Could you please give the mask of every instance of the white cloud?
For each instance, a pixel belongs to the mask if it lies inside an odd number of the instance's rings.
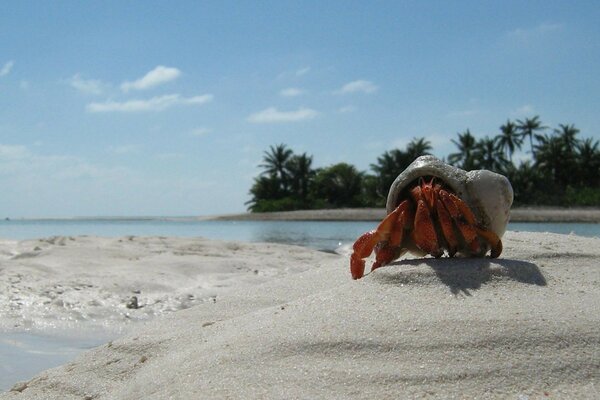
[[[101,81],[97,80],[88,79],[88,80],[82,78],[79,73],[70,78],[68,82],[70,86],[79,91],[83,93],[97,95],[103,92],[103,85]]]
[[[311,71],[311,67],[307,66],[293,70],[288,70],[280,73],[277,77],[277,79],[290,79],[299,78],[306,75],[307,74]]]
[[[315,118],[319,113],[315,110],[308,108],[300,108],[294,111],[279,111],[276,107],[271,107],[251,115],[248,117],[248,121],[252,123],[273,123],[296,122]]]
[[[522,42],[528,42],[537,38],[542,37],[551,33],[560,31],[564,28],[564,24],[558,23],[550,23],[546,22],[529,28],[518,28],[508,32],[508,37],[509,37]]]
[[[510,112],[511,116],[516,117],[523,117],[530,116],[535,113],[535,110],[533,106],[529,104],[526,104]]]
[[[171,67],[158,66],[147,73],[142,77],[132,82],[127,81],[121,84],[121,89],[126,92],[130,90],[143,90],[171,81],[177,79],[181,74],[179,69]]]
[[[211,132],[210,129],[204,127],[200,127],[195,129],[194,129],[189,133],[193,136],[199,137],[204,136]]]
[[[124,176],[124,172],[122,168],[106,168],[102,166],[93,165],[79,158],[70,156],[50,155],[40,155],[33,152],[25,146],[21,145],[6,145],[0,144],[0,177],[8,177],[17,181],[24,181],[29,183],[34,180],[47,182],[51,180],[72,179],[76,179],[84,177],[99,178],[108,178],[119,179]]]
[[[284,97],[296,97],[305,94],[305,90],[297,88],[292,87],[288,88],[287,88],[280,91],[280,95]]]
[[[163,111],[174,106],[185,105],[200,105],[213,101],[213,95],[208,94],[185,98],[178,94],[170,94],[166,95],[153,97],[149,99],[136,99],[119,102],[115,101],[97,102],[91,103],[86,106],[87,111],[96,113],[99,112],[138,112]]]
[[[11,71],[14,65],[14,61],[11,60],[7,62],[0,68],[0,77],[8,75]]]
[[[339,113],[350,113],[356,111],[356,107],[351,105],[347,105],[347,106],[340,107],[338,110]]]
[[[338,94],[342,94],[359,93],[359,92],[366,93],[373,93],[377,91],[378,87],[370,81],[366,80],[357,80],[348,83],[344,85],[334,93]]]
[[[303,76],[310,72],[311,68],[308,66],[301,68],[297,70],[296,71],[296,76]]]
[[[27,147],[20,145],[6,145],[0,144],[0,160],[4,161],[9,160],[22,159],[31,155]]]
[[[140,149],[141,148],[137,145],[121,145],[117,146],[109,146],[108,151],[114,154],[119,155],[123,155],[130,154],[139,153]]]

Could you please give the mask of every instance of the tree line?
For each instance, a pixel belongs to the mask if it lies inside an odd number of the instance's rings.
[[[514,121],[508,120],[500,126],[500,132],[495,136],[475,137],[468,128],[451,141],[457,149],[443,160],[465,170],[486,169],[501,173],[509,178],[513,187],[516,205],[581,206],[600,206],[600,143],[592,138],[579,138],[580,131],[572,124],[561,124],[552,129],[543,125],[538,116]],[[255,179],[250,191],[251,198],[247,205],[250,211],[257,212],[350,207],[384,207],[389,187],[396,177],[418,156],[430,154],[433,149],[430,142],[423,138],[413,138],[404,149],[394,149],[384,152],[370,167],[370,171],[360,171],[350,163],[339,163],[321,168],[313,168],[313,157],[306,153],[296,154],[284,144],[273,145],[265,152],[260,167],[263,171]],[[518,150],[524,150],[528,157],[515,163],[513,157]]]

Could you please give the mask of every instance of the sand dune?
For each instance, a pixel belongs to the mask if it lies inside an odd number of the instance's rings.
[[[0,398],[56,399],[275,398],[449,398],[596,398],[600,382],[600,268],[600,240],[573,236],[507,232],[502,259],[429,259],[400,261],[356,281],[350,280],[346,258],[282,245],[265,254],[264,245],[247,245],[244,262],[297,269],[256,285],[245,285],[221,294],[216,301],[199,303],[194,307],[158,317],[124,337],[85,353],[72,363],[42,373],[28,382],[19,383]],[[231,244],[206,241],[208,247],[223,248]]]

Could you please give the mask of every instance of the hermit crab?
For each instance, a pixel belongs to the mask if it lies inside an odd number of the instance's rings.
[[[458,254],[474,257],[484,257],[489,250],[491,258],[497,258],[502,252],[501,238],[505,231],[513,198],[512,188],[507,178],[499,174],[486,170],[465,171],[447,164],[432,156],[420,156],[399,175],[390,187],[386,207],[388,214],[375,229],[361,235],[354,244],[350,260],[350,268],[353,279],[359,279],[364,275],[365,259],[375,252],[375,260],[370,271],[390,263],[408,251],[419,256],[429,254],[439,259],[446,252],[450,258]]]

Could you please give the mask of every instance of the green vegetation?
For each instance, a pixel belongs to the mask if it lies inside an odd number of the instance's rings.
[[[573,125],[561,124],[551,131],[536,117],[514,121],[507,120],[500,128],[500,134],[494,137],[476,138],[468,129],[450,141],[456,146],[457,151],[448,155],[446,162],[467,170],[487,169],[504,174],[509,178],[514,189],[516,205],[591,206],[600,207],[600,144],[591,138],[580,139],[578,129]],[[394,149],[384,152],[370,167],[371,173],[357,170],[352,164],[340,163],[323,168],[312,169],[312,157],[305,153],[297,155],[283,143],[272,147],[264,153],[263,162],[260,167],[264,170],[255,180],[250,192],[252,198],[247,204],[250,211],[257,212],[350,207],[384,207],[388,189],[395,178],[418,156],[429,154],[432,149],[431,144],[424,138],[413,138],[404,150]],[[525,142],[529,142],[525,149],[530,158],[515,165],[513,158],[515,152],[522,149]]]

